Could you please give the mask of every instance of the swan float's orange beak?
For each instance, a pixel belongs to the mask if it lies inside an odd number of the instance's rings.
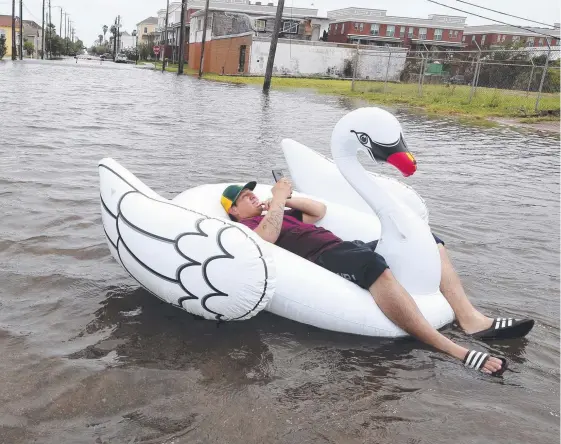
[[[415,159],[413,155],[409,152],[397,152],[392,154],[387,158],[387,162],[395,167],[406,177],[410,176],[415,173],[417,168]]]

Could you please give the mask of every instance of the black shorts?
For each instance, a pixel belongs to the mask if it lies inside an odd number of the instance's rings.
[[[355,283],[364,289],[368,289],[388,267],[384,258],[375,251],[378,241],[366,243],[359,241],[345,241],[340,244],[326,251],[320,255],[316,261],[317,264]],[[437,244],[445,244],[438,236],[433,235]]]

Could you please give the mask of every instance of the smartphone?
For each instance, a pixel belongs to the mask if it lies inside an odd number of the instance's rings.
[[[278,182],[280,179],[285,177],[282,169],[273,169],[272,172],[275,182]],[[291,194],[288,198],[290,199],[292,196]]]
[[[272,172],[273,176],[275,180],[275,182],[278,182],[281,178],[285,177],[283,171],[280,169],[273,169]]]

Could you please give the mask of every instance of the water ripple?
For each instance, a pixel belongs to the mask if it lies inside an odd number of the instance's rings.
[[[354,100],[316,95],[310,91],[290,92],[274,91],[265,98],[258,87],[226,85],[126,66],[80,60],[60,63],[32,61],[22,63],[0,62],[0,101],[4,109],[21,110],[16,120],[0,119],[2,166],[0,173],[2,220],[0,231],[0,369],[5,390],[0,389],[0,442],[100,442],[163,441],[252,443],[323,442],[491,442],[554,442],[559,437],[559,139],[504,129],[482,129],[459,125],[453,119],[433,120],[399,109],[392,109],[403,123],[405,135],[418,161],[419,173],[407,180],[429,203],[432,228],[445,239],[456,267],[474,303],[490,315],[536,317],[537,325],[528,339],[475,345],[510,358],[514,370],[502,381],[475,374],[412,340],[389,341],[324,332],[264,313],[249,321],[215,326],[167,305],[140,289],[112,259],[104,241],[99,210],[97,163],[102,157],[113,157],[166,198],[198,184],[252,179],[271,183],[270,170],[285,163],[279,144],[282,138],[294,138],[328,156],[331,128],[344,113],[358,105]],[[444,333],[462,343],[474,342],[454,329]],[[397,173],[384,164],[381,171],[396,178]]]

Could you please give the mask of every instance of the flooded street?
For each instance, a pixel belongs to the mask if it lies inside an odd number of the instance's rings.
[[[537,325],[525,339],[485,343],[474,340],[452,326],[442,332],[464,345],[507,357],[512,370],[499,379],[479,374],[413,340],[383,340],[322,331],[263,312],[248,321],[219,324],[201,320],[162,302],[142,289],[111,257],[102,229],[97,164],[103,157],[112,157],[161,195],[171,198],[188,188],[205,183],[255,180],[272,183],[271,168],[285,165],[279,142],[288,136],[329,156],[330,131],[341,116],[358,105],[347,99],[317,95],[308,91],[272,91],[267,99],[258,87],[226,85],[126,65],[74,62],[0,62],[1,146],[0,199],[0,443],[280,443],[550,443],[559,442],[559,138],[504,128],[476,128],[393,109],[404,126],[405,137],[418,162],[418,172],[407,180],[429,204],[432,230],[443,239],[473,303],[489,317],[534,317]],[[385,164],[381,172],[399,178],[398,172]]]

